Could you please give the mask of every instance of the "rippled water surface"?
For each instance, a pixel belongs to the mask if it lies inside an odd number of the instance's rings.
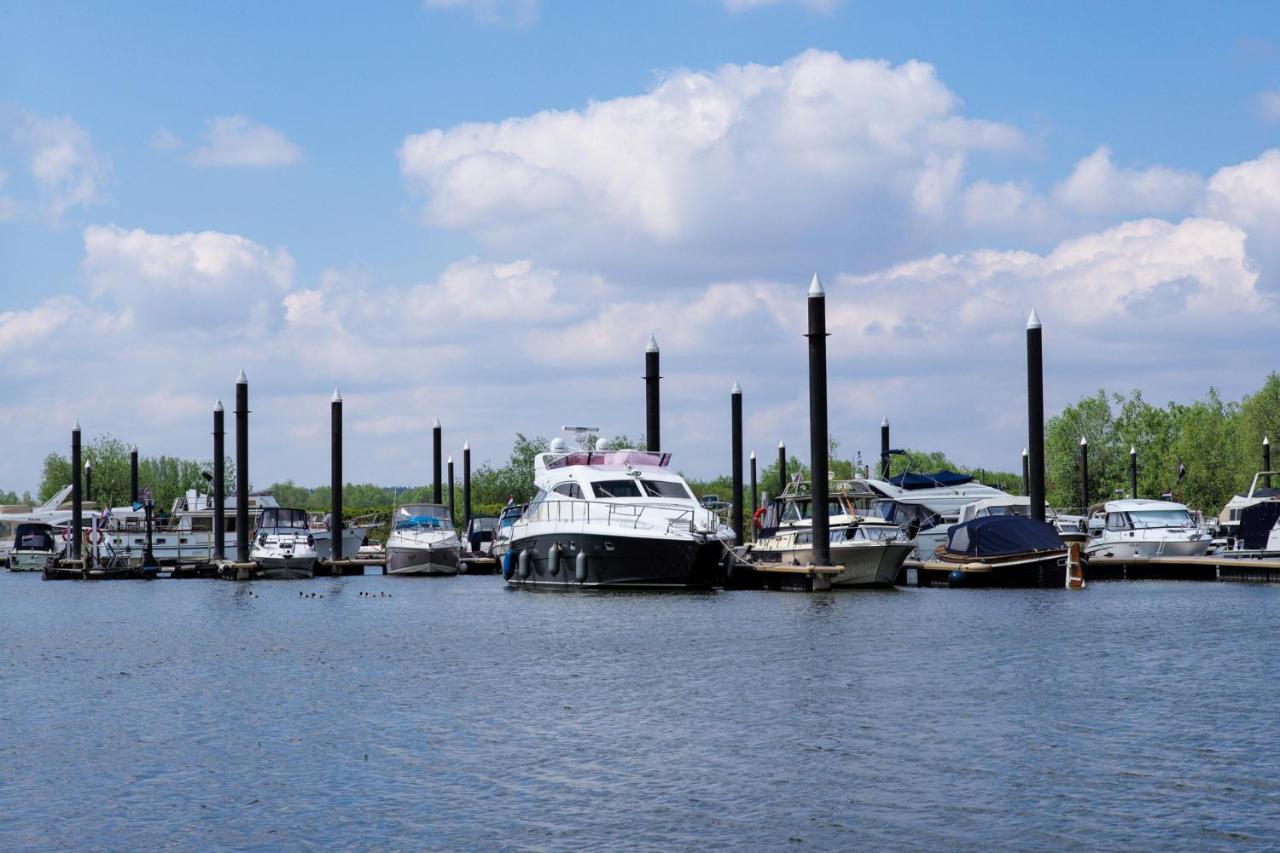
[[[924,847],[1258,847],[1280,840],[1280,664],[1280,587],[1242,584],[1096,583],[1083,592],[905,589],[871,593],[592,594],[514,591],[494,577],[345,579],[243,584],[216,581],[56,582],[3,572],[0,591],[0,847],[148,848],[153,847],[569,848]]]

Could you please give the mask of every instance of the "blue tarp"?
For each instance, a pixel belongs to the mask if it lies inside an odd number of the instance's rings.
[[[971,482],[973,477],[944,469],[930,474],[917,474],[907,473],[890,478],[888,482],[898,487],[910,490],[960,485]]]
[[[1017,515],[1001,515],[981,517],[948,528],[947,551],[980,557],[990,557],[1044,550],[1061,550],[1066,547],[1055,528],[1048,523]]]

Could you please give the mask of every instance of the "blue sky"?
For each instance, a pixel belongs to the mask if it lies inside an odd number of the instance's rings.
[[[744,313],[727,343],[720,327],[671,331],[666,373],[684,367],[689,386],[670,392],[685,405],[689,430],[718,418],[717,391],[740,374],[761,408],[750,428],[762,448],[786,431],[802,446],[802,394],[774,289],[803,288],[815,268],[834,285],[883,301],[869,321],[849,319],[848,381],[859,389],[832,413],[847,448],[872,447],[881,411],[918,423],[929,409],[918,398],[955,386],[961,365],[911,336],[946,317],[893,315],[895,283],[915,274],[900,267],[940,253],[1029,251],[1049,261],[1030,281],[1016,271],[995,302],[1024,317],[1038,288],[1059,286],[1053,252],[1133,223],[1157,221],[1179,231],[1145,236],[1214,246],[1183,270],[1104,266],[1135,289],[1117,305],[1182,298],[1177,281],[1199,282],[1215,300],[1250,287],[1269,300],[1266,235],[1276,235],[1270,170],[1259,166],[1234,179],[1235,194],[1204,190],[1221,169],[1261,161],[1280,133],[1280,18],[1269,4],[768,3],[672,2],[637,4],[432,0],[381,4],[6,4],[0,12],[0,312],[13,312],[0,347],[60,348],[67,332],[47,316],[83,310],[96,326],[77,325],[86,352],[3,381],[14,406],[0,427],[20,436],[44,432],[36,418],[77,414],[90,432],[140,433],[166,452],[202,453],[202,400],[225,396],[241,362],[258,368],[280,437],[265,439],[261,479],[318,480],[303,451],[312,429],[296,419],[296,400],[342,386],[368,398],[368,429],[382,449],[350,452],[356,479],[394,479],[417,443],[415,419],[442,416],[502,456],[509,432],[550,433],[561,421],[607,417],[638,391],[624,357],[592,355],[624,325],[608,321],[610,305],[668,305],[681,317],[722,310],[704,299],[718,285],[748,288],[760,311]],[[427,307],[421,336],[389,327],[342,300],[395,303],[415,287],[453,312],[439,322],[466,328],[470,266],[501,269],[517,293],[515,312],[482,323],[520,322],[524,287],[552,287],[579,312],[587,298],[598,310],[547,330],[564,350],[532,367],[483,335],[439,335]],[[875,155],[842,171],[840,142],[810,158],[838,170],[834,182],[788,160],[789,139],[829,135],[820,114],[767,105],[793,90],[737,92],[721,67],[766,66],[803,80],[832,70],[822,57],[931,65],[925,98],[914,72],[863,84],[848,76],[821,83],[851,117],[867,102],[901,105],[903,120],[871,133]],[[1152,321],[1151,349],[1120,354],[1133,366],[1112,380],[1102,351],[1084,379],[1063,369],[1058,404],[1091,387],[1146,388],[1158,399],[1196,396],[1211,380],[1230,395],[1257,385],[1212,335],[1192,345],[1195,369],[1169,366],[1168,325]],[[665,149],[664,130],[644,139],[645,156],[627,150],[647,120],[628,130],[619,99],[650,98],[657,115],[686,106],[653,93],[686,73],[714,84],[708,102],[732,115],[732,145]],[[78,384],[85,365],[185,362],[184,342],[206,333],[199,368],[156,376],[145,405],[160,409],[144,429],[89,392],[81,405],[49,391]],[[972,464],[1013,467],[1022,442],[1016,419],[993,410],[986,428],[1001,441],[921,426],[911,444],[941,448]],[[209,278],[138,265],[200,232],[248,242],[257,254]],[[515,422],[476,400],[521,399],[557,377],[585,381],[594,402],[534,403]],[[306,332],[304,304],[365,325],[325,372],[321,331]],[[926,300],[981,320],[983,303],[951,303],[994,277],[964,278],[965,256],[934,282]],[[592,102],[620,107],[599,121],[503,131],[501,123],[550,111],[586,117]],[[921,109],[939,134],[954,120],[995,125],[996,142],[976,125],[905,157]],[[401,146],[433,129],[475,166],[460,178],[435,150],[405,156]],[[724,469],[712,438],[680,438],[666,429],[697,474]],[[604,166],[545,165],[536,152],[583,143],[583,132],[609,141],[576,155]],[[1213,279],[1234,233],[1248,244],[1238,265],[1262,272],[1257,281]],[[77,160],[44,184],[29,164],[60,140]],[[1017,209],[994,225],[974,184],[1015,192]],[[202,320],[270,291],[272,298],[221,333]],[[29,460],[0,464],[4,485],[32,486],[39,472]],[[855,170],[903,171],[914,187],[872,175],[841,183]],[[477,123],[494,139],[471,147],[463,123]],[[212,136],[219,119],[238,119],[227,127],[230,154]],[[1190,232],[1187,218],[1225,223],[1227,229]],[[635,336],[664,335],[661,310]],[[639,412],[606,425],[637,434]],[[809,126],[779,129],[783,117],[804,114]],[[1018,360],[997,335],[991,357]],[[182,287],[206,288],[183,312]],[[31,438],[33,458],[60,443]],[[409,378],[401,373],[405,359],[429,367]],[[677,114],[671,135],[691,120]]]

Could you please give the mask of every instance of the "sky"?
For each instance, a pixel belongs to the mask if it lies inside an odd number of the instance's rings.
[[[0,4],[0,360],[0,488],[35,489],[45,453],[67,450],[71,425],[139,444],[142,453],[208,458],[212,408],[245,369],[251,388],[253,483],[326,481],[329,397],[337,386],[345,399],[347,480],[408,485],[430,480],[430,423],[443,421],[447,453],[502,463],[516,434],[552,436],[569,422],[636,437],[644,430],[643,349],[651,333],[662,348],[664,450],[691,476],[729,471],[729,388],[743,385],[747,449],[770,461],[779,442],[807,455],[806,292],[814,272],[826,285],[830,331],[830,430],[844,456],[878,452],[880,418],[891,419],[894,446],[943,451],[961,464],[1017,471],[1026,437],[1024,327],[1032,307],[1044,322],[1048,413],[1102,387],[1161,403],[1199,398],[1211,385],[1231,399],[1254,390],[1280,361],[1275,321],[1280,278],[1280,20],[1270,3],[863,3],[852,0],[708,0],[596,4],[530,0],[408,0],[380,3],[18,3]]]

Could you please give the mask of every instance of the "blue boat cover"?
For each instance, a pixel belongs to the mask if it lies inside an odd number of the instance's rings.
[[[906,473],[889,479],[890,483],[901,488],[910,490],[961,485],[972,481],[973,477],[944,469],[930,474],[918,474]]]
[[[1266,548],[1270,532],[1280,517],[1280,501],[1264,501],[1247,507],[1240,511],[1237,539],[1242,540],[1242,547],[1251,550],[1258,550]]]
[[[1065,549],[1065,545],[1055,528],[1051,524],[1019,515],[1000,515],[980,517],[948,528],[947,551],[980,557],[991,557],[1036,551]]]

